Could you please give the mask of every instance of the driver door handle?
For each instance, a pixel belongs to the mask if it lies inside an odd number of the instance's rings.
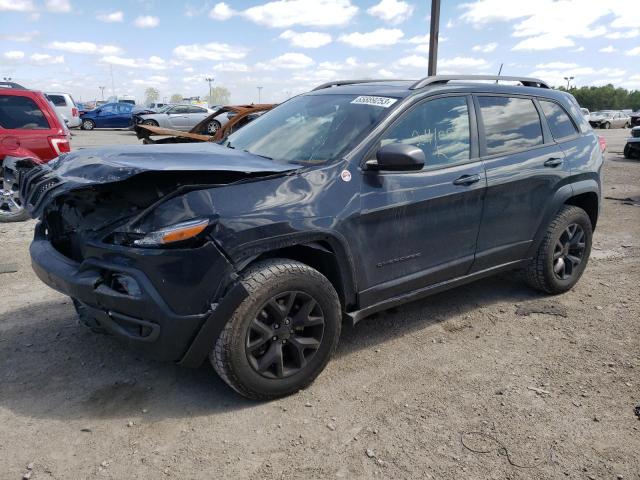
[[[552,157],[545,161],[544,164],[545,167],[550,167],[552,168],[560,165],[563,163],[563,159],[554,157]]]
[[[479,182],[481,178],[479,174],[475,174],[471,175],[463,175],[452,182],[455,185],[468,186],[473,184]]]

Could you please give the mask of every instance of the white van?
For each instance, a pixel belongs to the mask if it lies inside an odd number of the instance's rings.
[[[44,92],[47,99],[52,103],[56,110],[62,117],[66,124],[70,128],[75,128],[80,126],[81,122],[78,109],[71,95],[67,93],[51,92]]]

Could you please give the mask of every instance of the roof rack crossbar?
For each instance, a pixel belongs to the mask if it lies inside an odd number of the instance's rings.
[[[487,75],[437,75],[423,78],[412,85],[410,89],[414,90],[422,88],[430,85],[447,83],[451,81],[473,81],[478,80],[505,81],[513,81],[520,82],[523,86],[543,88],[550,88],[548,84],[540,79],[524,77]]]
[[[405,79],[358,79],[356,80],[340,80],[327,82],[320,85],[312,89],[312,91],[315,91],[338,86],[357,84],[366,83],[383,82],[404,81],[409,81]]]

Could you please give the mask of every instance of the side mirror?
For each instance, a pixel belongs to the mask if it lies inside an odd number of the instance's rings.
[[[413,145],[398,143],[393,143],[382,146],[376,153],[376,160],[369,160],[366,164],[369,169],[374,170],[399,171],[415,171],[420,170],[424,167],[425,161],[425,155],[423,150]]]

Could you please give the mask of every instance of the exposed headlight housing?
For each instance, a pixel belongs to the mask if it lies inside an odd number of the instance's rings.
[[[131,243],[132,246],[143,247],[158,247],[165,246],[196,238],[199,235],[206,230],[210,223],[210,219],[196,219],[179,223],[145,234],[143,237],[135,239]]]

